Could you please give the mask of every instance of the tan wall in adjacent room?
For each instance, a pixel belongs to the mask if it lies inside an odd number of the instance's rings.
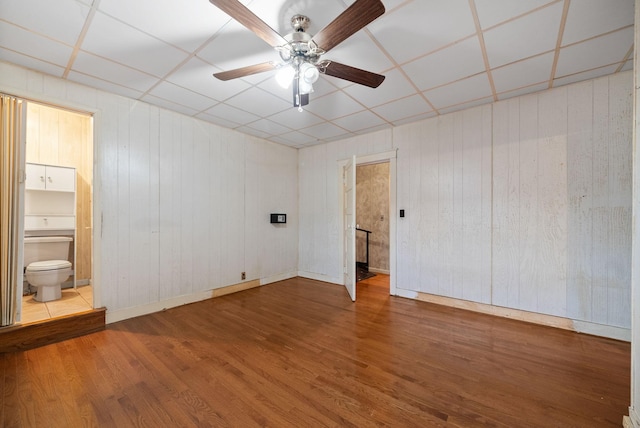
[[[90,280],[92,275],[91,267],[92,253],[92,204],[93,124],[91,116],[30,102],[27,106],[26,158],[27,162],[56,165],[76,168],[77,203],[76,210],[76,261],[75,272],[77,281],[83,281]]]
[[[358,166],[356,172],[356,223],[362,229],[371,231],[369,239],[369,268],[389,271],[389,163],[378,164]],[[356,261],[366,261],[366,234],[362,232],[356,232]]]

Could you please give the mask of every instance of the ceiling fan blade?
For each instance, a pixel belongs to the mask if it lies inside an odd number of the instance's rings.
[[[353,4],[312,38],[317,46],[326,52],[336,46],[380,16],[384,14],[385,10],[383,3],[379,0],[356,0]]]
[[[363,85],[373,88],[377,88],[385,79],[385,76],[332,61],[328,61],[327,65],[323,67],[318,67],[321,73]]]
[[[245,6],[237,0],[209,0],[214,5],[261,38],[266,42],[273,47],[282,46],[288,42],[267,24],[259,18]]]
[[[276,69],[277,67],[274,63],[270,62],[262,63],[235,69],[217,73],[214,73],[213,76],[221,80],[225,81],[247,76],[259,73]]]

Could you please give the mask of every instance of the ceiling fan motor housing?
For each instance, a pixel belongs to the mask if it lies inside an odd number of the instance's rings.
[[[293,28],[295,32],[304,32],[308,29],[310,21],[311,20],[307,17],[303,15],[294,15],[291,20],[291,25]]]

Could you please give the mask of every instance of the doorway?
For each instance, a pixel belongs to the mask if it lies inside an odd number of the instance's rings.
[[[356,260],[360,266],[366,262],[370,274],[380,275],[388,283],[387,290],[390,295],[396,295],[396,278],[395,274],[396,256],[396,151],[390,151],[356,158],[356,185],[355,200],[361,202],[355,204],[353,225],[348,222],[348,216],[343,216],[343,243],[341,247],[345,248],[343,259],[344,273],[350,268],[350,260]],[[356,243],[353,247],[353,257],[349,253],[348,239],[352,227],[356,231]],[[372,199],[372,204],[379,203],[378,207],[369,209],[363,199]],[[344,204],[341,211],[347,213],[344,191],[341,200]],[[363,171],[360,189],[357,183],[359,171]],[[370,194],[360,198],[357,193],[362,189]],[[369,256],[367,259],[366,242],[369,235]],[[341,175],[349,161],[342,161]],[[385,181],[384,185],[380,186],[379,180]],[[368,166],[373,167],[369,169],[359,169]],[[372,178],[375,171],[376,177]],[[373,233],[377,235],[374,239]],[[369,183],[364,181],[374,181]]]
[[[91,114],[75,111],[27,100],[26,117],[26,140],[25,159],[28,171],[34,165],[75,171],[75,184],[69,193],[63,195],[31,190],[28,185],[24,190],[25,218],[23,237],[64,236],[71,238],[69,249],[68,260],[72,262],[71,275],[62,285],[62,298],[44,302],[36,301],[33,288],[26,280],[18,284],[18,294],[22,294],[21,306],[18,310],[20,323],[38,322],[93,309],[93,290],[92,286],[93,268],[93,140],[93,118]],[[51,209],[47,224],[34,224],[48,209],[48,204],[55,204],[63,198],[72,198],[71,207],[64,214],[64,220],[71,216],[71,226],[52,226],[53,220],[59,222],[63,221],[59,206]]]
[[[390,236],[389,217],[389,192],[390,180],[389,161],[357,165],[356,170],[356,273],[357,283],[381,274],[389,275],[389,262],[390,258],[389,247]]]

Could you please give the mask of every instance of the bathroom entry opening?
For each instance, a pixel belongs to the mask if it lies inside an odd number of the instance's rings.
[[[93,308],[93,292],[92,288],[93,268],[93,172],[94,141],[93,116],[89,113],[81,112],[28,100],[26,111],[26,138],[25,163],[75,169],[75,230],[29,230],[26,221],[22,236],[53,235],[73,235],[69,259],[73,261],[72,281],[63,282],[63,291],[72,283],[78,295],[66,293],[61,300],[56,300],[55,309],[45,308],[51,318]],[[44,309],[33,304],[27,295],[23,297],[19,320],[21,323],[46,320]],[[17,285],[23,289],[17,292],[23,295],[33,290],[24,289],[25,283]]]

